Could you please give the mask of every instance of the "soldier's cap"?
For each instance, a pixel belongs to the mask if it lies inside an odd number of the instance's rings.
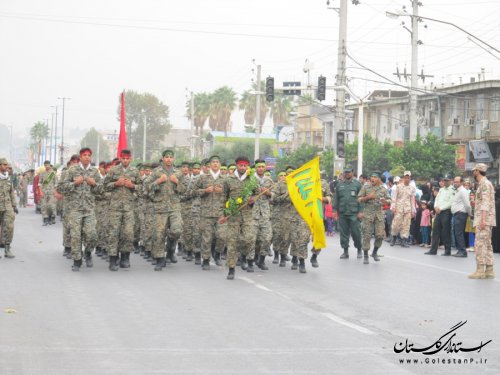
[[[162,157],[171,156],[169,157],[174,157],[174,151],[170,149],[167,149],[162,152]]]
[[[5,158],[0,158],[0,165],[6,165],[8,164],[8,160]]]
[[[344,173],[352,173],[353,171],[353,167],[351,166],[345,166],[344,171]]]
[[[49,165],[52,163],[48,160],[45,160],[43,164],[46,165],[48,164]]]
[[[210,156],[208,160],[209,160],[209,162],[215,161],[219,161],[220,163],[221,159],[218,155],[213,155],[211,156]]]
[[[477,170],[481,172],[486,172],[487,170],[487,165],[483,163],[478,163],[478,165],[477,163],[473,169],[474,170],[472,171]]]
[[[181,166],[184,167],[184,166],[189,167],[191,163],[188,161],[182,161]]]
[[[450,174],[445,174],[442,179],[445,180],[452,180],[452,178]]]
[[[394,176],[393,181],[395,183],[399,182],[400,181],[400,177],[398,176]]]
[[[407,176],[411,177],[411,172],[409,171],[404,171],[403,176]]]
[[[201,166],[202,165],[198,162],[193,162],[192,164],[192,168],[200,168]]]
[[[380,178],[380,172],[376,171],[373,171],[370,175],[370,177],[375,177]]]

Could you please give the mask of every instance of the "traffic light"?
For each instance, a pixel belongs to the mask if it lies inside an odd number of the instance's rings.
[[[337,132],[337,156],[340,158],[344,158],[345,154],[345,133],[343,132]]]
[[[318,78],[318,82],[317,99],[321,101],[324,100],[325,100],[326,90],[326,77],[323,76],[319,76]]]
[[[274,100],[274,78],[272,77],[267,77],[266,80],[266,99],[269,103],[270,102]]]

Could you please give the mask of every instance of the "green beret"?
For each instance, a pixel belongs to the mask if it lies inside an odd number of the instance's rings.
[[[174,157],[174,151],[170,149],[167,149],[162,152],[162,157],[169,156]]]

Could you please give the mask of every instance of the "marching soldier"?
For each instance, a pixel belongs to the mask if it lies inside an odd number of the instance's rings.
[[[380,259],[377,253],[378,250],[382,244],[385,233],[384,218],[383,205],[389,203],[391,198],[387,190],[382,184],[378,172],[373,172],[371,175],[371,184],[365,184],[362,188],[358,195],[358,201],[362,203],[363,217],[363,224],[362,247],[364,254],[364,264],[368,264],[369,262],[368,252],[370,248],[370,241],[373,233],[375,233],[375,242],[372,254],[375,261],[379,261]]]
[[[6,258],[13,258],[15,257],[10,248],[13,237],[15,216],[18,212],[14,188],[8,172],[9,165],[7,159],[3,158],[0,158],[0,224],[1,240],[2,240]]]
[[[201,233],[198,227],[198,230],[194,230],[193,237],[193,251],[195,258],[195,265],[201,265]],[[199,196],[193,193],[193,197],[191,207],[191,218],[193,223],[200,223],[201,217],[200,218],[201,204],[201,200]],[[193,187],[196,185],[197,181],[201,176],[201,164],[198,162],[194,162],[192,166]],[[186,260],[189,258],[188,256]]]
[[[349,259],[349,254],[348,250],[349,246],[349,238],[352,234],[354,245],[358,251],[357,256],[358,259],[362,258],[360,225],[361,211],[361,206],[357,199],[359,193],[361,189],[361,185],[358,180],[353,179],[353,170],[351,166],[344,169],[344,179],[337,183],[334,196],[333,210],[338,212],[339,216],[340,244],[344,251],[339,259]]]
[[[322,193],[323,205],[326,204],[330,204],[332,200],[332,195],[328,182],[323,178],[321,178],[321,185]],[[315,268],[319,267],[318,263],[317,258],[321,251],[321,249],[315,249],[314,246],[311,250],[312,255],[310,261],[312,266]]]
[[[56,198],[54,195],[55,187],[57,182],[56,173],[53,169],[52,164],[48,160],[44,162],[45,171],[40,174],[38,187],[40,191],[39,190],[39,195],[41,198],[41,211],[43,219],[43,225],[46,226],[50,224],[55,224],[56,208]]]
[[[135,219],[136,199],[135,187],[140,187],[140,177],[136,167],[130,166],[131,158],[131,154],[130,150],[125,149],[120,152],[120,164],[112,168],[106,176],[104,180],[104,190],[110,192],[109,214],[109,223],[110,231],[108,252],[109,260],[109,270],[116,271],[120,268],[130,268],[130,254],[133,249]],[[118,253],[120,253],[120,259],[118,267]]]
[[[272,196],[270,201],[271,211],[272,238],[272,246],[274,254],[273,264],[278,264],[280,255],[279,251],[279,247],[281,242],[281,224],[280,220],[282,212],[281,207],[281,203],[276,200],[274,196]],[[273,193],[280,186],[280,182],[286,181],[286,171],[282,171],[278,173],[278,179],[277,183],[273,186]]]
[[[185,186],[185,192],[181,196],[181,213],[183,225],[183,232],[181,236],[181,240],[183,248],[182,252],[184,252],[186,261],[192,261],[193,257],[193,233],[195,230],[192,219],[192,214],[191,210],[193,197],[193,177],[190,172],[190,163],[184,160],[181,165],[181,169],[182,177],[180,182]],[[179,252],[178,255],[182,255]]]

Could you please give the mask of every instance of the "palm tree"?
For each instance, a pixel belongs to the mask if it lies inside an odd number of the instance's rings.
[[[275,126],[280,124],[282,125],[286,125],[290,123],[289,114],[292,111],[293,105],[292,101],[289,96],[281,94],[275,94],[275,98],[271,106],[271,116],[273,120],[273,123]]]
[[[194,103],[194,119],[193,124],[195,128],[195,133],[199,136],[201,136],[203,129],[205,123],[210,114],[210,94],[203,92],[195,94],[193,99]],[[187,113],[186,114],[187,118],[191,120],[191,102],[189,99],[186,104]]]
[[[231,129],[230,119],[232,111],[235,109],[237,100],[236,94],[231,88],[224,86],[215,91],[211,96],[211,99],[209,124],[212,130],[224,131],[226,135]]]
[[[37,161],[41,164],[42,149],[43,141],[48,137],[49,133],[48,125],[43,122],[39,121],[32,126],[30,130],[30,135],[32,143],[35,147],[35,151],[37,155]]]
[[[255,124],[256,108],[256,101],[255,94],[252,92],[258,91],[257,84],[253,82],[252,86],[252,90],[248,90],[243,93],[239,103],[239,109],[244,111],[245,124]],[[265,119],[270,107],[270,103],[266,99],[265,95],[260,95],[260,119],[259,117],[260,130],[262,130],[262,126],[265,121]],[[265,81],[261,81],[261,88],[265,87]]]

